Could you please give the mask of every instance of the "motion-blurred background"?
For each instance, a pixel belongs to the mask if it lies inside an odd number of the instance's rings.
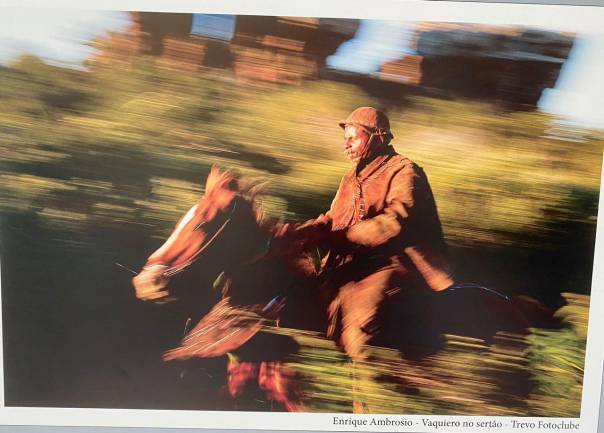
[[[157,360],[183,324],[167,320],[161,309],[135,301],[129,273],[114,262],[138,269],[200,195],[211,164],[234,169],[243,175],[271,181],[262,202],[269,215],[291,221],[311,218],[326,210],[348,164],[341,152],[342,134],[336,123],[359,105],[379,106],[391,117],[395,148],[425,168],[433,188],[459,280],[535,297],[561,312],[570,328],[537,335],[518,359],[501,361],[530,374],[523,401],[490,402],[501,414],[577,416],[579,409],[604,136],[603,101],[604,36],[553,28],[475,24],[158,13],[120,13],[4,9],[0,21],[0,126],[1,238],[5,403],[20,406],[221,408],[216,399],[182,391]],[[419,407],[415,410],[471,414],[479,400],[457,401]],[[220,387],[219,366],[196,382],[200,389]],[[471,364],[464,352],[462,366]],[[439,387],[434,399],[447,391]]]

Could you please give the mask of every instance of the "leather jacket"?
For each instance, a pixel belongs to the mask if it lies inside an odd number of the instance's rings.
[[[447,288],[454,283],[449,263],[441,225],[432,191],[423,169],[407,158],[399,155],[391,146],[387,146],[358,172],[356,167],[350,170],[342,179],[329,211],[303,225],[298,229],[318,239],[326,240],[327,245],[333,247],[329,257],[324,263],[323,270],[346,263],[363,260],[376,263],[375,267],[392,266],[403,263],[408,267],[413,267],[432,290],[439,291]]]

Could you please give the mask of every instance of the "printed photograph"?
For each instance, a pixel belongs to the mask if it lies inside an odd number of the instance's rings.
[[[604,34],[542,25],[261,16],[4,8],[0,16],[0,240],[4,392],[5,407],[88,408],[372,414],[410,414],[580,418],[604,136],[603,108]]]

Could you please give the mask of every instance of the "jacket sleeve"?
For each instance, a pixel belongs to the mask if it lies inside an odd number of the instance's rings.
[[[372,218],[361,221],[348,229],[345,234],[347,240],[353,244],[366,247],[376,247],[384,244],[401,234],[405,229],[416,208],[418,188],[420,187],[419,177],[414,164],[407,164],[395,174],[390,183],[390,189],[386,197],[386,206],[380,214]]]
[[[294,234],[293,235],[294,238],[302,241],[311,247],[324,242],[328,239],[332,226],[331,207],[331,209],[315,218],[308,221],[300,225],[293,227]]]
[[[286,243],[303,243],[306,248],[315,246],[322,243],[326,242],[329,238],[332,226],[332,221],[331,210],[335,202],[336,198],[334,197],[329,210],[315,218],[302,223],[294,224],[287,224],[280,226],[275,235],[276,238]]]

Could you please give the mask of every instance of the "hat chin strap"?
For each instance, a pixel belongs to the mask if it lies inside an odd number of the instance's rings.
[[[374,147],[375,143],[373,143],[374,139],[377,135],[375,133],[371,133],[367,141],[367,146],[365,150],[361,156],[360,154],[358,161],[356,162],[357,166],[357,167],[361,167],[370,160],[372,155],[374,152]]]
[[[361,155],[356,163],[357,167],[361,167],[372,160],[375,155],[376,157],[380,150],[386,150],[390,145],[385,142],[380,140],[374,141],[375,138],[382,136],[381,134],[371,133],[368,139],[368,144],[365,152]]]

